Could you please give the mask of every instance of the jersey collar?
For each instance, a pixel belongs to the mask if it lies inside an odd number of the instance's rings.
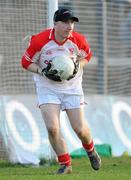
[[[68,36],[67,40],[66,38],[64,42],[60,43],[56,41],[54,34],[55,29],[53,28],[50,30],[49,39],[54,41],[59,45],[63,45],[66,41],[72,37],[73,37],[72,33],[69,38]]]

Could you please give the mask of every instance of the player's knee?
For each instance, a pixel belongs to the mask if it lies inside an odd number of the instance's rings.
[[[90,132],[83,129],[78,129],[80,130],[76,130],[76,132],[77,136],[81,139],[84,139],[88,137],[89,135],[90,137]]]
[[[48,132],[49,136],[50,136],[55,138],[58,134],[58,129],[54,127],[52,127],[48,129]]]
[[[85,133],[81,130],[82,131],[77,131],[77,134],[80,139],[84,137],[85,135]]]

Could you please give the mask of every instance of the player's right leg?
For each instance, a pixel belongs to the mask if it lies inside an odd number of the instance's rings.
[[[40,108],[42,115],[43,118],[47,129],[50,142],[53,147],[54,150],[58,155],[61,154],[67,153],[67,147],[63,138],[60,132],[60,105],[56,104],[44,104],[40,106]]]
[[[65,174],[70,173],[72,172],[71,161],[70,155],[68,153],[67,146],[63,137],[61,133],[60,132],[60,105],[58,104],[44,104],[40,106],[41,111],[42,115],[43,118],[48,132],[49,140],[58,158],[58,159],[60,166],[59,170],[58,170],[57,174]]]

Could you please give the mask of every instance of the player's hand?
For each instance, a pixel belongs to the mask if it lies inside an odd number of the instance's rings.
[[[67,80],[69,80],[73,78],[74,78],[78,71],[80,66],[79,60],[78,59],[75,63],[74,61],[74,68],[75,66],[73,73]]]
[[[51,62],[49,62],[46,68],[42,69],[42,75],[44,75],[49,79],[56,81],[60,81],[59,82],[61,81],[60,76],[57,75],[57,70],[52,70],[51,67],[52,66]]]

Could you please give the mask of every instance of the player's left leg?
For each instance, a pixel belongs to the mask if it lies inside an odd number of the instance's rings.
[[[87,122],[84,117],[83,107],[79,107],[81,108],[67,109],[66,111],[70,121],[72,127],[75,132],[81,141],[83,146],[87,153],[92,167],[95,171],[96,170],[100,169],[101,164],[101,160],[99,156],[95,150],[93,141],[90,130],[88,126]]]

